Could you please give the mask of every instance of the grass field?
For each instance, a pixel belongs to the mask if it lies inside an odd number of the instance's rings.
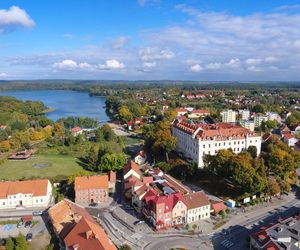
[[[15,180],[20,179],[43,178],[53,178],[59,176],[68,176],[82,170],[82,167],[78,163],[77,159],[73,157],[69,156],[59,155],[41,155],[37,154],[31,159],[23,161],[7,161],[0,165],[0,180]],[[32,168],[34,164],[49,164],[49,167],[41,169]]]

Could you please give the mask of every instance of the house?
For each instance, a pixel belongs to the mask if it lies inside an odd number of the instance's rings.
[[[296,125],[295,125],[290,128],[291,132],[291,133],[295,135],[300,133],[300,125],[298,124]]]
[[[237,112],[233,110],[229,109],[227,110],[225,110],[220,113],[220,114],[222,117],[222,122],[227,123],[234,123],[236,122]]]
[[[145,194],[143,202],[144,203],[142,211],[143,211],[143,214],[155,228],[157,230],[167,228],[173,226],[177,226],[186,223],[186,215],[187,207],[184,200],[183,196],[179,193],[174,193],[167,195],[163,195],[159,194],[156,190],[152,189]]]
[[[116,172],[111,170],[111,172],[110,170],[108,174],[109,184],[108,182],[109,186],[109,193],[115,193],[116,180]]]
[[[189,158],[198,165],[199,168],[205,167],[204,166],[203,158],[207,155],[215,155],[220,149],[231,149],[235,153],[239,153],[251,146],[256,146],[258,155],[259,155],[261,150],[261,136],[241,126],[228,123],[221,123],[211,124],[197,123],[191,124],[179,119],[176,119],[172,126],[172,133],[177,139],[177,143],[176,150],[187,158]]]
[[[196,192],[184,195],[184,200],[187,207],[187,211],[186,215],[187,215],[186,221],[187,223],[191,223],[210,218],[210,203],[207,197],[204,192],[200,191],[201,192]]]
[[[49,180],[45,179],[35,179],[37,180],[13,181],[8,181],[0,182],[0,209],[15,209],[19,207],[22,208],[27,208],[36,207],[47,208],[52,200],[52,186]]]
[[[70,129],[72,130],[70,130],[73,136],[77,136],[83,133],[83,130],[78,126],[76,127]]]
[[[177,108],[175,111],[177,112],[177,116],[182,116],[188,113],[188,109],[186,108]]]
[[[134,162],[131,160],[129,160],[125,165],[123,168],[123,172],[124,180],[128,179],[129,177],[133,175],[134,176],[138,179],[141,179],[141,176],[142,174],[140,170],[138,165]]]
[[[210,200],[211,208],[211,213],[215,215],[219,214],[222,211],[226,209],[226,207],[223,201]]]
[[[147,157],[145,151],[141,150],[142,151],[138,151],[140,152],[135,156],[134,161],[136,163],[140,165],[144,164],[146,161]]]
[[[190,100],[195,98],[195,95],[191,94],[187,94],[185,97]]]
[[[108,175],[97,175],[95,176],[85,176],[77,177],[76,176],[74,185],[75,193],[75,201],[76,203],[84,205],[94,203],[98,203],[107,202],[109,193],[109,186]]]
[[[60,249],[75,250],[88,250],[92,249],[107,250],[117,250],[116,246],[112,242],[102,228],[92,217],[84,208],[66,199],[61,201],[49,209],[49,219],[53,226],[54,231],[60,241]]]
[[[210,115],[210,111],[208,110],[193,109],[192,111],[188,113],[188,118],[195,119],[203,117]]]
[[[250,236],[250,249],[264,250],[269,249],[275,250],[290,249],[299,249],[300,220],[300,217],[297,215],[290,217],[286,218],[274,223],[270,223],[270,227],[264,227]]]
[[[299,139],[297,139],[290,133],[284,133],[282,137],[283,142],[284,142],[290,147],[294,147],[295,145],[296,142],[297,144],[298,140]]]

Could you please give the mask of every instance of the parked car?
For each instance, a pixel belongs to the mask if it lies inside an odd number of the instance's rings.
[[[25,221],[25,228],[27,228],[31,227],[32,223],[31,221],[27,221],[26,223]]]
[[[145,221],[143,220],[139,220],[137,221],[136,221],[132,224],[136,225],[139,225],[145,223]]]
[[[32,242],[32,233],[28,233],[26,236],[26,241],[30,242],[31,240]]]
[[[24,225],[25,224],[21,221],[17,224],[17,228],[22,228]]]

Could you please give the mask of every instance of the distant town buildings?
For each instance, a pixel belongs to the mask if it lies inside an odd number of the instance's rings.
[[[177,118],[178,117],[185,115],[189,118],[191,119],[195,119],[202,118],[206,116],[210,115],[210,111],[205,109],[201,110],[199,109],[195,109],[191,107],[187,107],[189,108],[177,108],[176,110],[177,114]]]
[[[222,117],[222,122],[229,123],[234,123],[236,122],[237,112],[230,109],[226,110],[225,110],[220,113]]]
[[[173,134],[177,139],[177,151],[183,154],[187,158],[189,158],[195,162],[201,169],[204,165],[203,158],[206,155],[215,155],[220,149],[231,149],[235,153],[239,153],[251,146],[256,146],[258,155],[259,155],[261,150],[261,137],[248,129],[244,128],[240,126],[228,123],[208,124],[191,124],[187,123],[181,119],[177,119],[173,124],[172,129]]]
[[[15,181],[8,181],[0,182],[0,209],[11,209],[20,208],[41,207],[46,208],[50,204],[52,200],[52,187],[50,181],[46,179],[35,179],[37,180]]]

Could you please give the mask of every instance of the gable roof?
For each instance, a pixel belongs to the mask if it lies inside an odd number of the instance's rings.
[[[66,199],[61,201],[49,209],[49,215],[56,233],[62,238],[69,249],[71,249],[78,245],[80,250],[98,249],[103,250],[115,250],[116,248],[105,233],[103,229],[98,225],[88,212],[82,207]]]
[[[130,170],[134,170],[137,174],[141,175],[142,174],[139,168],[139,166],[134,162],[135,161],[129,160],[125,165],[123,169],[123,172],[125,176]]]
[[[87,176],[75,177],[75,182],[74,187],[75,191],[83,190],[88,189],[108,189],[108,175],[98,175],[94,176]]]
[[[198,191],[200,192],[196,192],[188,194],[184,196],[184,200],[187,206],[187,209],[192,209],[201,207],[205,206],[210,205],[210,203],[207,197],[203,191]]]
[[[43,196],[47,195],[47,192],[49,180],[47,179],[37,179],[35,180],[14,181],[10,181],[0,182],[0,198],[5,198],[9,195],[14,195],[20,193],[27,194],[31,194],[34,196]]]

